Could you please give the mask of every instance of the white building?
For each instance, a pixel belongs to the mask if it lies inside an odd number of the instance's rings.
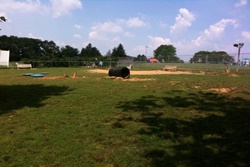
[[[10,51],[8,50],[9,51],[4,50],[0,50],[0,66],[5,66],[9,67],[9,55]]]

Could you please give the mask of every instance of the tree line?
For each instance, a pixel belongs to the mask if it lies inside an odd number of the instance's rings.
[[[195,53],[193,57],[188,61],[191,63],[206,63],[208,62],[216,64],[231,64],[235,63],[235,61],[234,57],[229,55],[229,54],[224,51],[215,51],[211,52],[205,51],[200,51],[196,53]]]
[[[99,50],[90,43],[84,48],[82,48],[80,52],[78,49],[68,45],[61,47],[57,46],[55,42],[46,40],[37,39],[22,37],[11,36],[9,37],[4,35],[0,37],[0,49],[5,50],[10,50],[10,61],[28,61],[26,60],[33,61],[47,61],[45,60],[54,61],[92,61],[96,59],[103,60],[107,59],[108,57],[112,57],[112,60],[117,60],[121,57],[125,57],[127,56],[124,48],[122,44],[120,44],[116,47],[114,47],[112,51],[108,51],[106,55],[102,55]]]
[[[123,57],[132,57],[127,55],[125,50],[122,44],[119,44],[116,48],[115,46],[112,50],[108,50],[106,54],[102,55],[99,50],[90,43],[85,47],[80,50],[69,45],[61,47],[57,46],[55,42],[46,40],[36,39],[24,37],[9,36],[4,35],[0,37],[0,50],[10,50],[10,61],[93,61],[96,59],[104,61],[109,60],[116,61]],[[191,63],[205,63],[209,62],[216,63],[234,63],[234,58],[223,51],[213,52],[203,51],[195,53],[193,57],[188,61]],[[160,45],[156,50],[155,48],[153,57],[158,59],[160,62],[173,63],[185,63],[176,54],[176,48],[172,45]],[[147,57],[143,54],[140,54],[132,58],[136,61],[147,61]]]

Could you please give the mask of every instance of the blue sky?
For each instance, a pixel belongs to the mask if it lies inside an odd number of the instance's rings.
[[[177,51],[177,55],[192,55],[196,52],[201,51],[225,51],[229,53],[237,53],[237,48],[233,47],[233,43],[243,43],[245,44],[241,51],[243,53],[250,53],[250,0],[149,0],[0,0],[0,15],[5,16],[9,21],[0,24],[1,30],[0,35],[37,38],[44,40],[53,40],[57,45],[62,46],[68,45],[80,49],[86,47],[89,43],[98,48],[103,55],[121,43],[129,56],[135,56],[142,54],[147,54],[147,57],[152,57],[155,49],[162,44],[169,45],[173,45]]]

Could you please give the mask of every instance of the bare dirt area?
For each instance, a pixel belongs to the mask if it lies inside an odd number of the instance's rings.
[[[135,77],[127,79],[120,77],[111,77],[111,78],[115,80],[113,81],[133,81],[131,82],[136,81],[147,81],[154,80],[156,79],[150,78],[135,78]],[[110,77],[106,77],[109,78],[110,78]]]
[[[221,93],[227,93],[232,91],[236,89],[237,88],[212,88],[207,91],[213,91]]]
[[[131,70],[130,73],[130,75],[156,75],[171,74],[169,75],[173,74],[176,75],[180,74],[199,75],[204,75],[204,73],[195,73],[188,71],[168,71],[158,70],[142,71],[135,71]],[[93,70],[88,70],[89,72],[96,73],[104,73],[108,74],[108,70],[104,69],[91,69]]]
[[[67,78],[67,77],[64,76],[44,76],[44,77],[39,77],[35,79],[41,79],[41,80],[55,80],[55,79],[64,79]],[[69,78],[69,77],[68,77]]]

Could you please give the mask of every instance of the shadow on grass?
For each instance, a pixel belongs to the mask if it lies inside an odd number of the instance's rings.
[[[145,96],[133,101],[127,101],[119,102],[117,107],[122,109],[125,113],[140,112],[140,118],[136,119],[130,119],[129,121],[139,122],[144,124],[138,133],[142,135],[156,136],[159,141],[155,141],[156,143],[160,141],[160,144],[149,147],[144,147],[141,155],[152,162],[151,166],[225,166],[249,166],[250,144],[250,100],[237,97],[230,97],[221,94],[205,92],[188,93],[181,91],[171,91],[165,97]],[[168,143],[171,141],[171,145],[166,144],[164,149],[162,143]],[[169,149],[173,151],[169,154]],[[242,93],[248,94],[246,91]]]
[[[62,94],[63,92],[68,91],[68,88],[63,86],[45,86],[41,84],[36,85],[0,85],[0,115],[3,114],[11,112],[11,111],[25,107],[39,107],[43,106],[42,101],[52,96],[58,96]]]

